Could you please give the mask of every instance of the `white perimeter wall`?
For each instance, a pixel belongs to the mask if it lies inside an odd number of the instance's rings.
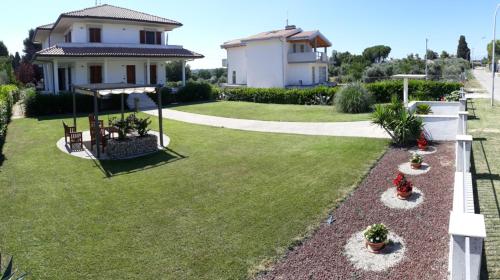
[[[286,46],[278,38],[273,40],[257,41],[247,42],[246,51],[247,75],[247,83],[248,87],[265,88],[280,87],[284,87],[286,82],[284,77],[284,73],[286,67],[287,51]]]
[[[247,71],[246,56],[245,47],[237,47],[235,48],[231,48],[227,49],[228,68],[228,72],[227,83],[232,85],[232,75],[233,71],[236,71],[236,84],[247,84]]]

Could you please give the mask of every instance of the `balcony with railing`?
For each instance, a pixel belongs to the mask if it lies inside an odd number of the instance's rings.
[[[322,52],[299,52],[295,53],[289,53],[288,56],[288,62],[291,63],[311,63],[320,62],[327,63],[328,61],[328,57],[326,53]]]

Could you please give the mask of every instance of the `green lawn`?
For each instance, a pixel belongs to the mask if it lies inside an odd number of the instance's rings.
[[[469,109],[469,112],[473,111],[477,117],[468,121],[469,133],[474,136],[473,147],[473,153],[475,172],[474,180],[477,188],[478,197],[480,212],[485,215],[485,219],[487,232],[484,249],[486,258],[486,263],[489,279],[500,279],[500,191],[500,121],[500,112],[499,101],[493,109],[489,100],[474,100],[474,110]],[[488,279],[486,276],[481,279]]]
[[[186,105],[172,106],[171,109],[194,113],[216,116],[244,119],[275,121],[310,122],[340,122],[370,120],[370,113],[358,114],[347,114],[337,112],[333,106],[305,105],[268,104],[247,102],[221,101],[217,102],[212,102]]]
[[[30,272],[30,279],[245,279],[252,269],[263,261],[277,257],[298,237],[327,216],[327,211],[349,193],[387,147],[387,141],[383,140],[255,133],[194,125],[171,121],[164,121],[165,130],[172,139],[170,150],[140,159],[115,162],[96,162],[68,156],[57,149],[55,143],[62,135],[61,119],[54,118],[46,120],[26,119],[12,120],[3,150],[5,160],[0,168],[0,191],[3,200],[0,223],[0,250],[3,255],[14,255],[15,264],[20,270]],[[79,128],[87,128],[87,117],[78,119]],[[157,127],[157,119],[152,117],[153,127]]]

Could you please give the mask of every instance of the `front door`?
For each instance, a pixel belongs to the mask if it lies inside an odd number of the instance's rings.
[[[154,84],[153,85],[157,84],[157,66],[155,65],[150,65],[150,84]]]
[[[58,75],[59,91],[62,91],[66,90],[66,83],[65,68],[58,68]]]
[[[135,65],[127,65],[126,69],[127,83],[130,84],[135,84],[136,82],[136,78]]]
[[[319,82],[321,83],[325,83],[327,81],[326,74],[326,67],[319,67]]]

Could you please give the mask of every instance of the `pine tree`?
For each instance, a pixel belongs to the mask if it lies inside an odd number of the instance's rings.
[[[8,57],[9,55],[8,49],[7,48],[3,42],[4,41],[0,41],[0,57]]]
[[[457,56],[458,58],[462,58],[466,60],[470,60],[470,49],[469,49],[464,35],[461,35],[459,39],[459,41],[457,49]]]
[[[19,54],[19,52],[16,52],[14,56],[11,55],[12,66],[15,72],[17,70],[21,62],[21,58]]]

